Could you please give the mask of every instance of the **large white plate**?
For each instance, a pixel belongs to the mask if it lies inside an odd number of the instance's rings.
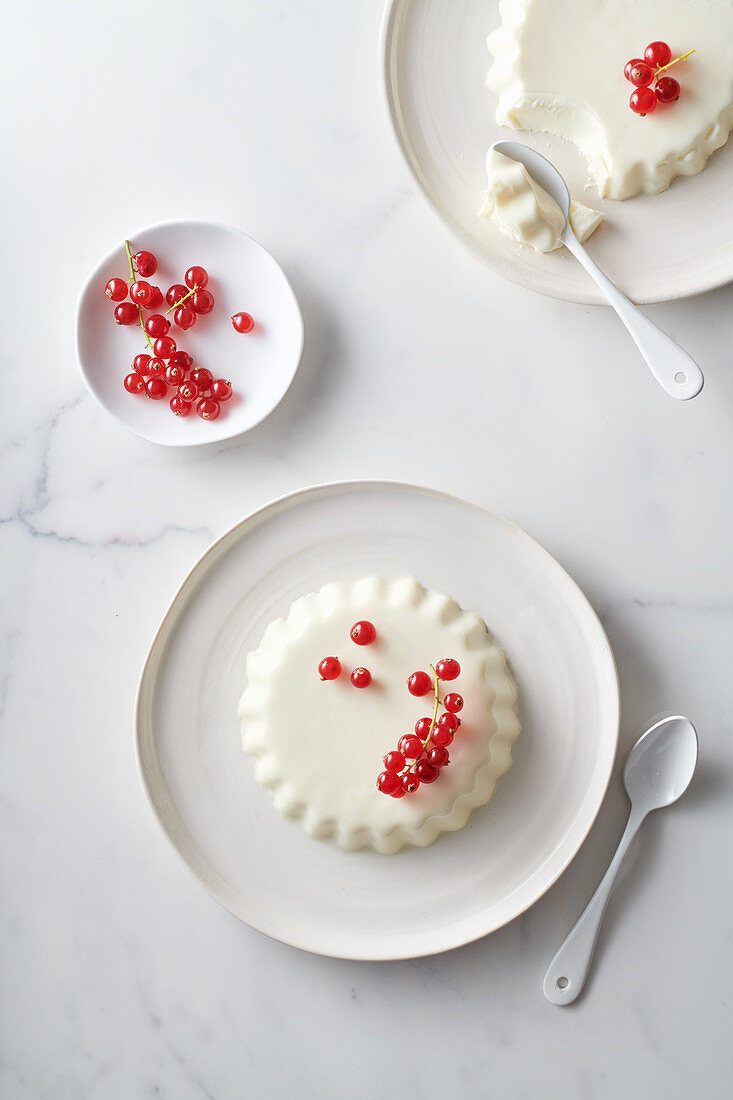
[[[304,489],[269,505],[240,522],[203,555],[181,587],[154,640],[142,674],[137,705],[137,735],[142,774],[157,817],[197,880],[226,908],[253,927],[288,944],[323,954],[360,959],[388,959],[418,956],[452,948],[494,930],[526,909],[554,882],[576,853],[601,806],[617,748],[619,701],[615,665],[604,631],[585,597],[556,561],[525,533],[501,517],[445,494],[395,483],[357,482]],[[370,573],[414,576],[481,615],[506,649],[519,685],[522,731],[514,751],[515,762],[487,807],[475,812],[465,830],[441,838],[428,849],[406,849],[389,857],[367,850],[351,853],[307,836],[297,824],[283,820],[253,776],[252,760],[242,752],[236,708],[245,680],[245,658],[272,619],[285,613],[294,599],[334,578],[349,579]]]
[[[660,196],[640,196],[622,203],[599,199],[594,189],[583,194],[587,175],[584,162],[573,145],[544,135],[531,135],[502,128],[495,122],[495,99],[484,83],[490,60],[486,45],[486,35],[499,24],[496,0],[392,0],[387,4],[382,31],[382,55],[388,104],[395,131],[410,168],[436,211],[480,261],[510,280],[549,295],[573,301],[592,303],[605,301],[588,276],[565,249],[542,256],[505,238],[491,223],[476,216],[485,190],[484,158],[489,145],[501,137],[516,137],[547,155],[566,176],[573,196],[606,213],[607,221],[589,241],[589,251],[614,281],[638,303],[680,298],[722,285],[733,279],[733,211],[729,199],[733,161],[733,142],[714,154],[704,171],[696,177],[678,179]]]

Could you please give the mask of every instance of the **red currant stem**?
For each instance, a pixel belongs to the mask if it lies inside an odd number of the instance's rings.
[[[192,295],[199,289],[198,284],[194,284],[194,287],[191,289],[176,302],[166,311],[166,315],[171,312],[182,304]]]
[[[435,677],[435,701],[434,712],[429,732],[427,737],[423,743],[421,752],[411,765],[404,770],[401,775],[409,773],[417,764],[424,754],[429,743],[436,724],[438,710],[440,705],[439,688],[439,679],[434,666],[430,663],[430,667]]]
[[[128,283],[132,283],[137,279],[137,275],[134,269],[133,258],[130,243],[126,238],[125,245],[130,271],[130,279],[127,279]]]
[[[691,54],[695,52],[695,48],[685,54],[674,59],[664,66],[657,68],[655,74],[655,79],[661,73],[668,69],[680,61],[685,61]]]

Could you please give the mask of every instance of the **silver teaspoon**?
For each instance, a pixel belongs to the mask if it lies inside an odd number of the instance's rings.
[[[697,761],[698,745],[696,730],[687,717],[676,715],[659,719],[642,735],[631,750],[624,769],[624,784],[631,803],[631,810],[626,828],[609,868],[588,905],[554,957],[544,978],[543,993],[555,1005],[569,1005],[580,995],[588,975],[603,920],[617,873],[631,841],[649,812],[672,804],[684,793],[693,775]]]

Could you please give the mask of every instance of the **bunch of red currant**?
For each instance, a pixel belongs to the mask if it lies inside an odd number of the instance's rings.
[[[407,687],[411,694],[421,697],[434,690],[435,700],[433,716],[417,719],[414,734],[407,734],[400,738],[397,749],[387,753],[384,758],[385,770],[378,776],[376,785],[379,791],[396,798],[416,792],[421,783],[432,783],[438,778],[441,768],[449,763],[449,747],[462,722],[457,716],[464,704],[463,696],[455,692],[449,692],[440,700],[440,681],[454,681],[461,672],[459,663],[454,658],[445,658],[432,667],[434,679],[425,671],[417,671],[408,678]],[[440,705],[445,709],[439,716]]]
[[[660,75],[678,62],[684,61],[693,53],[694,49],[672,60],[672,52],[668,44],[662,41],[654,41],[646,47],[643,58],[635,58],[626,63],[623,75],[636,87],[630,97],[629,104],[632,111],[643,116],[656,109],[658,103],[665,104],[679,100],[681,89],[679,82],[672,77]],[[656,86],[651,87],[654,81]]]
[[[376,640],[376,629],[370,621],[363,620],[354,624],[350,631],[350,638],[359,646],[371,645]],[[322,681],[335,680],[341,675],[342,665],[338,657],[330,656],[322,659],[318,666],[318,670]],[[358,667],[353,670],[350,676],[351,683],[358,688],[366,688],[372,683],[372,674],[366,667]]]

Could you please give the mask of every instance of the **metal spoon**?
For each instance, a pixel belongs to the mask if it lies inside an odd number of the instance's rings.
[[[590,967],[615,878],[627,849],[649,811],[670,805],[682,795],[691,780],[697,762],[698,744],[696,730],[687,717],[677,715],[659,719],[639,739],[631,750],[624,769],[624,784],[631,802],[631,810],[627,825],[611,864],[590,902],[554,957],[544,978],[543,993],[555,1005],[569,1005],[578,997],[584,986]]]
[[[573,232],[569,217],[571,201],[567,185],[558,171],[545,157],[520,142],[502,140],[495,143],[492,148],[505,155],[522,163],[533,178],[558,204],[565,218],[565,228],[562,235],[562,242],[582,265],[595,281],[628,330],[654,376],[669,395],[678,399],[687,400],[696,396],[702,389],[704,382],[703,374],[692,358],[633,305],[617,288],[591,258]]]

